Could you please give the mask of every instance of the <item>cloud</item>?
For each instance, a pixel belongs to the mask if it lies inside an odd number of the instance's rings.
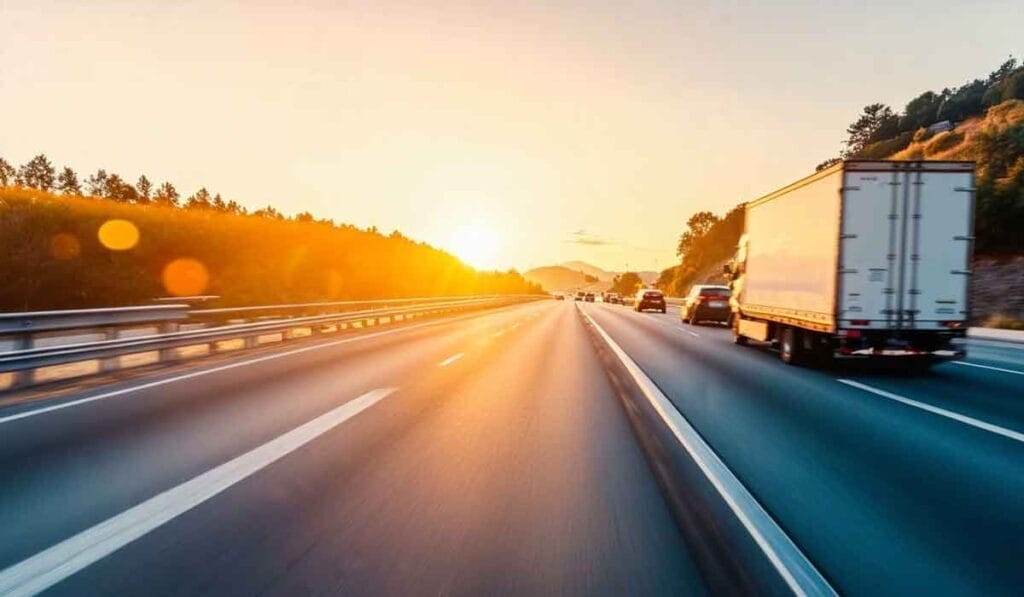
[[[593,235],[582,229],[577,229],[569,235],[569,238],[565,239],[564,242],[574,244],[589,246],[607,246],[620,244],[613,239],[597,235]]]

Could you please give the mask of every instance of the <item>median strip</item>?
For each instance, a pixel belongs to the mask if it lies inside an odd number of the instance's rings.
[[[838,382],[897,402],[957,421],[964,424],[1020,442],[1024,442],[1024,434],[989,423],[958,413],[908,398],[858,382],[846,379],[837,379]]]
[[[837,595],[835,591],[813,564],[679,411],[671,401],[594,319],[585,309],[578,309],[620,362],[667,427],[751,538],[788,588],[796,595]]]
[[[368,392],[242,455],[117,515],[0,572],[0,595],[34,595],[45,590],[220,493],[308,443],[372,406],[393,392],[395,388],[383,388]]]

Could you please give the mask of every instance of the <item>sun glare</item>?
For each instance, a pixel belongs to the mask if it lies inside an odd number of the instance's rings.
[[[478,223],[473,225],[466,225],[456,230],[450,243],[450,251],[457,257],[472,267],[483,269],[492,269],[497,267],[498,245],[498,238],[496,232],[492,227]]]

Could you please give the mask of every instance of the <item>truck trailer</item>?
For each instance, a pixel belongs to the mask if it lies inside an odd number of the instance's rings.
[[[745,345],[749,339],[776,344],[785,363],[802,364],[837,358],[902,357],[924,364],[966,356],[964,350],[950,341],[965,335],[969,318],[969,290],[973,247],[974,163],[955,161],[883,161],[845,160],[745,205],[745,225],[734,260],[724,267],[732,289],[731,322],[736,343]]]

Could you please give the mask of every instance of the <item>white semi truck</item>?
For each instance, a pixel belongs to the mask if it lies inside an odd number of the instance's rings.
[[[745,229],[734,261],[726,266],[726,275],[732,279],[732,326],[737,344],[745,344],[749,339],[777,343],[784,362],[797,364],[834,358],[906,357],[924,363],[964,357],[964,351],[950,341],[965,334],[969,317],[969,291],[973,245],[974,169],[973,162],[929,161],[870,161],[846,160],[745,205]]]

